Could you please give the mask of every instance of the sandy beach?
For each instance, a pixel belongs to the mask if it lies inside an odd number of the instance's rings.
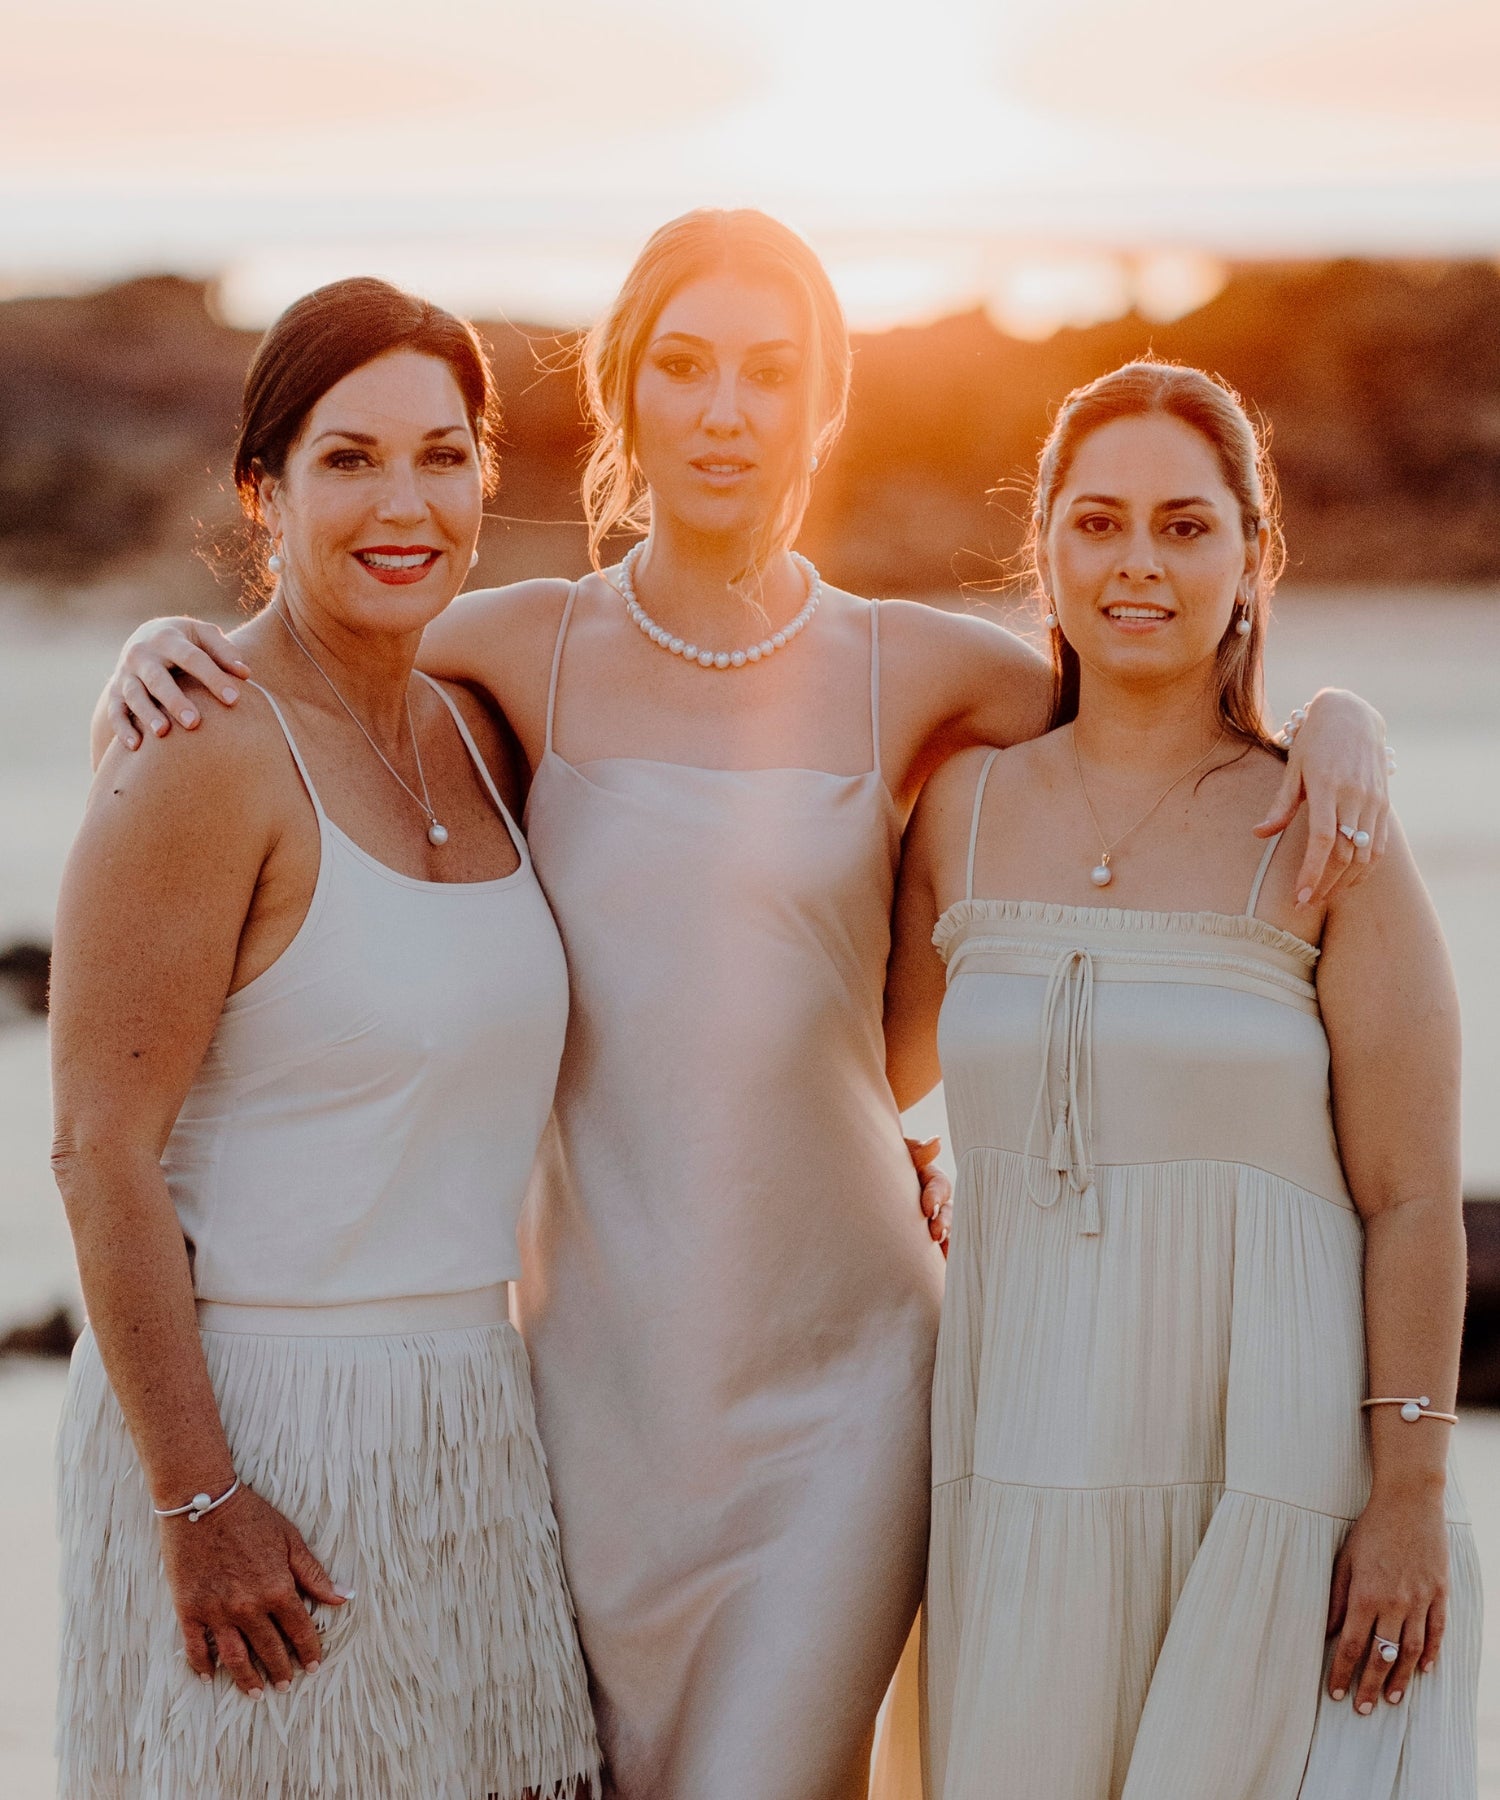
[[[1400,760],[1395,797],[1448,933],[1466,1017],[1465,1172],[1470,1197],[1500,1197],[1500,935],[1495,926],[1500,857],[1500,723],[1495,704],[1500,666],[1500,594],[1352,593],[1284,598],[1272,638],[1271,703],[1281,713],[1325,682],[1353,686],[1382,708]],[[48,621],[0,610],[0,946],[22,937],[46,938],[61,866],[87,791],[86,720],[119,639],[118,629]],[[0,1642],[0,1794],[7,1800],[40,1800],[54,1791],[50,1751],[55,1565],[50,1486],[51,1443],[65,1375],[59,1365],[0,1362],[0,1584],[9,1628]],[[47,1167],[49,1127],[44,1027],[0,1020],[0,1327],[77,1297],[69,1241]],[[1458,1432],[1458,1455],[1476,1520],[1491,1594],[1500,1593],[1500,1413],[1468,1416]],[[1480,1795],[1500,1800],[1500,1606],[1486,1641]],[[940,1095],[920,1109],[920,1123],[941,1129]]]

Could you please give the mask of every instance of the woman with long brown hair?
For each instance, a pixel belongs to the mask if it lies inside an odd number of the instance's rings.
[[[849,338],[827,274],[801,239],[761,213],[700,211],[655,234],[585,349],[594,444],[587,489],[596,564],[612,527],[634,524],[648,535],[614,568],[472,595],[426,634],[422,666],[486,690],[505,712],[532,769],[527,831],[570,958],[573,1006],[556,1110],[526,1227],[521,1313],[612,1792],[634,1800],[851,1800],[865,1791],[875,1716],[917,1609],[926,1559],[929,1389],[942,1259],[916,1223],[917,1186],[884,1070],[881,1005],[902,826],[927,776],[968,743],[1031,737],[1046,723],[1050,677],[1041,657],[987,622],[898,601],[878,605],[833,587],[791,550],[818,462],[832,451],[848,397]],[[1294,802],[1303,767],[1330,841],[1307,857],[1308,889],[1345,876],[1356,855],[1332,830],[1339,804],[1378,845],[1385,798],[1379,722],[1337,698],[1314,709],[1285,798]],[[232,658],[212,631],[169,623],[138,633],[110,701],[121,732],[194,707],[170,682],[171,664],[222,683]]]
[[[1026,746],[969,750],[939,770],[919,801],[903,866],[887,1013],[894,1091],[908,1105],[942,1076],[961,1171],[934,1396],[933,1535],[926,1621],[929,1777],[932,1800],[989,1800],[998,1783],[1041,1800],[1473,1800],[1480,1597],[1473,1537],[1448,1461],[1464,1291],[1456,997],[1437,921],[1400,833],[1369,882],[1307,905],[1298,898],[1304,819],[1259,850],[1248,832],[1286,776],[1264,718],[1260,659],[1281,544],[1265,453],[1237,397],[1199,370],[1142,362],[1102,377],[1064,402],[1042,455],[1035,495],[1035,564],[1058,678],[1053,730]]]

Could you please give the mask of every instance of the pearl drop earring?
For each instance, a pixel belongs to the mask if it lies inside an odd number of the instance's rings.
[[[279,552],[273,551],[267,558],[267,568],[273,575],[279,575],[285,569],[285,561]]]
[[[1057,628],[1058,622],[1055,610],[1049,601],[1048,609],[1043,622],[1046,629],[1053,630]]]
[[[477,566],[480,559],[479,551],[476,547],[471,554],[470,562],[469,566],[471,570]]]
[[[1250,601],[1246,598],[1243,609],[1236,620],[1235,631],[1241,637],[1247,637],[1252,632],[1251,605]]]
[[[810,456],[809,469],[810,473],[815,474],[819,468],[819,457],[815,452]]]

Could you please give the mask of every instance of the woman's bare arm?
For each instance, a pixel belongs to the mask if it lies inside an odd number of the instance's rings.
[[[417,663],[424,673],[474,689],[495,703],[524,742],[537,736],[545,701],[547,675],[567,582],[543,578],[460,595],[425,628]],[[148,620],[127,637],[114,671],[95,708],[91,728],[91,746],[95,768],[112,739],[133,750],[148,736],[165,736],[176,724],[191,732],[197,727],[207,698],[233,707],[251,670],[231,636],[209,623],[182,616]]]
[[[938,897],[945,873],[966,844],[976,780],[987,752],[976,750],[951,758],[925,786],[906,832],[893,919],[893,941],[887,976],[884,1014],[888,1080],[903,1112],[929,1093],[942,1078],[937,1049],[937,1022],[946,987],[944,966],[931,938],[939,916]]]
[[[57,918],[52,995],[54,1169],[72,1229],[90,1322],[157,1506],[178,1506],[200,1491],[221,1492],[234,1480],[232,1461],[201,1351],[187,1251],[159,1163],[169,1132],[212,1036],[233,976],[240,937],[275,830],[245,745],[255,721],[243,715],[229,729],[150,746],[138,757],[113,748],[101,766],[65,873]],[[205,1633],[213,1631],[221,1660],[247,1693],[261,1685],[244,1643],[279,1684],[291,1678],[283,1634],[306,1665],[318,1661],[318,1640],[297,1589],[335,1605],[341,1597],[301,1541],[270,1507],[247,1491],[197,1523],[164,1521],[163,1545],[190,1660],[206,1678],[213,1670]]]
[[[1365,1302],[1369,1392],[1372,1396],[1428,1396],[1437,1410],[1454,1409],[1465,1289],[1459,1130],[1460,1042],[1458,1005],[1451,969],[1434,910],[1398,827],[1389,854],[1365,886],[1334,897],[1325,929],[1318,992],[1331,1046],[1335,1120],[1346,1177],[1365,1226]],[[1356,1705],[1374,1704],[1383,1686],[1388,1700],[1405,1692],[1414,1668],[1430,1666],[1442,1637],[1447,1589],[1447,1541],[1442,1509],[1451,1428],[1428,1419],[1407,1423],[1396,1408],[1377,1408],[1368,1415],[1374,1480],[1369,1507],[1352,1530],[1335,1577],[1334,1620],[1343,1630],[1329,1681],[1333,1692],[1350,1687],[1373,1630],[1402,1644],[1400,1659],[1390,1668],[1372,1658],[1355,1690]]]

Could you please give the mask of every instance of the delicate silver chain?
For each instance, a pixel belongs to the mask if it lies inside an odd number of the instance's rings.
[[[303,641],[286,613],[279,607],[272,607],[273,611],[285,626],[297,646],[314,668],[396,781],[425,814],[431,827],[439,822],[432,808],[411,711],[409,685],[406,697],[406,714],[422,791],[420,797],[402,777]]]
[[[1113,841],[1107,844],[1088,793],[1077,748],[1075,727],[1072,736],[1073,755],[1080,788],[1100,845],[1102,867],[1109,868],[1111,853],[1147,821],[1171,794],[1192,774],[1218,750],[1226,735],[1222,728],[1211,746],[1166,788],[1147,811]]]

